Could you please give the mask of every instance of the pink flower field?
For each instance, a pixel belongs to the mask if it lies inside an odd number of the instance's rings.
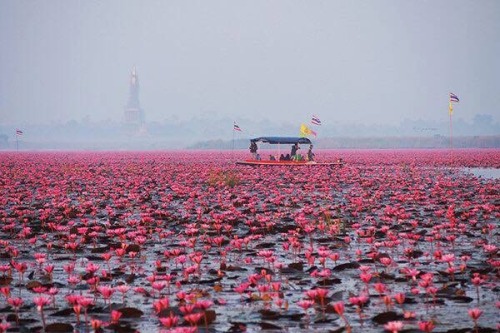
[[[317,150],[317,161],[344,159],[345,166],[248,167],[235,165],[235,160],[247,158],[248,152],[198,151],[140,152],[52,152],[0,153],[0,332],[297,332],[498,332],[500,328],[500,258],[499,253],[500,179],[474,176],[464,168],[500,168],[500,150],[456,150]]]

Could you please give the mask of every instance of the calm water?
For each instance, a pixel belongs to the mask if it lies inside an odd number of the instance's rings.
[[[465,172],[474,174],[476,176],[484,178],[496,179],[500,179],[500,169],[490,168],[467,168],[466,167]]]

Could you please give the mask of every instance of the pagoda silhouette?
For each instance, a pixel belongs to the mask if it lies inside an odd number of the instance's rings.
[[[144,112],[140,105],[139,98],[139,81],[137,73],[135,66],[132,70],[130,78],[129,93],[128,101],[124,109],[124,121],[128,127],[133,128],[140,132],[145,131],[145,121]]]

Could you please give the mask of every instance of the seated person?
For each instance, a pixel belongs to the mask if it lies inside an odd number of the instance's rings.
[[[313,146],[314,145],[310,145],[307,155],[309,161],[314,161],[314,157],[315,155],[312,150]]]
[[[274,161],[277,159],[272,155],[270,155],[269,158],[270,161]]]
[[[298,144],[299,143],[295,143],[292,147],[291,150],[291,154],[290,154],[292,158],[297,154],[297,152],[300,148]]]

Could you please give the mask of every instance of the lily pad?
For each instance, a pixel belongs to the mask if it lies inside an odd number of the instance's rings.
[[[372,318],[373,319],[371,320],[380,325],[385,324],[391,321],[396,321],[403,320],[404,316],[395,312],[391,311],[387,311],[389,312],[385,312],[378,314]]]
[[[116,311],[118,311],[122,313],[122,317],[125,318],[140,318],[144,313],[144,312],[136,308],[128,307],[124,308],[121,308]]]
[[[72,325],[67,323],[52,323],[47,325],[46,326],[46,330],[44,331],[49,332],[61,333],[68,332],[73,332],[74,329]]]

